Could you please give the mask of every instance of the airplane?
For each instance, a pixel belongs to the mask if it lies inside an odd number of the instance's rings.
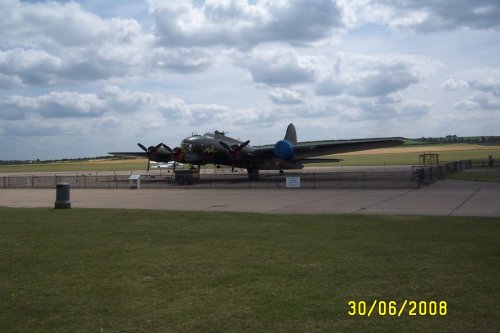
[[[174,161],[166,162],[162,162],[150,161],[150,168],[167,169],[171,169],[175,170],[178,167],[182,167],[184,164]]]
[[[356,140],[327,143],[298,143],[295,127],[291,122],[287,128],[284,138],[273,145],[261,146],[250,146],[250,140],[242,141],[226,136],[225,132],[219,131],[202,135],[193,135],[183,140],[180,146],[173,149],[162,143],[147,148],[139,142],[138,146],[145,152],[110,152],[109,154],[116,156],[131,156],[148,157],[148,171],[149,169],[149,161],[164,162],[174,161],[180,163],[186,163],[192,166],[210,164],[231,166],[232,170],[236,168],[243,168],[247,170],[250,179],[258,179],[259,170],[279,170],[281,174],[288,169],[302,169],[306,163],[333,162],[339,162],[343,159],[333,158],[316,158],[319,156],[395,146],[403,144],[403,139],[382,139]]]

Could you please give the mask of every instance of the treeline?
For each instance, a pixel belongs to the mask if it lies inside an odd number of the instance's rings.
[[[310,141],[301,142],[298,144],[332,143],[341,142],[358,141],[380,139],[401,139],[405,141],[404,145],[414,145],[437,144],[464,143],[477,144],[496,144],[500,143],[500,136],[484,136],[464,137],[460,137],[456,135],[449,135],[444,137],[432,137],[410,138],[393,137],[373,138],[359,139],[337,140],[332,140]]]
[[[417,139],[410,139],[408,143],[411,144],[437,144],[458,143],[470,143],[489,144],[500,143],[500,136],[484,136],[466,137],[462,137],[455,135],[448,135],[444,137],[424,137]]]
[[[107,155],[105,156],[92,157],[70,158],[66,158],[55,160],[42,160],[38,159],[34,160],[0,160],[0,165],[10,165],[33,164],[47,164],[65,162],[80,162],[94,160],[106,159],[110,159],[112,157]]]

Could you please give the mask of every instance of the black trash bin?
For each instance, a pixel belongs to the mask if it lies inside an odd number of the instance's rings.
[[[63,182],[61,182],[56,184],[56,194],[55,209],[64,209],[71,208],[70,195],[70,187],[69,183]]]

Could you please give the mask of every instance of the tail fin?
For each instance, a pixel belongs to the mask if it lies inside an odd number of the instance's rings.
[[[296,130],[293,124],[291,123],[290,123],[287,128],[286,134],[285,135],[284,140],[288,141],[293,144],[296,145],[297,143],[297,137]]]

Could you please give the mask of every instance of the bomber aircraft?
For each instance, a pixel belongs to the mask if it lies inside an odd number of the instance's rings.
[[[148,157],[148,171],[149,169],[149,161],[187,163],[193,166],[198,166],[208,164],[231,166],[233,171],[237,168],[246,168],[250,179],[258,179],[259,170],[279,170],[281,174],[286,169],[302,169],[306,163],[330,162],[338,162],[343,160],[336,158],[315,158],[319,156],[395,146],[403,144],[403,140],[397,139],[382,139],[356,140],[328,143],[298,143],[296,130],[293,124],[289,124],[284,139],[277,142],[273,145],[261,146],[251,146],[249,140],[243,142],[225,135],[222,131],[200,135],[193,135],[183,140],[180,146],[173,149],[162,143],[147,148],[139,142],[138,146],[145,152],[110,152],[109,154],[116,156],[127,156]]]

